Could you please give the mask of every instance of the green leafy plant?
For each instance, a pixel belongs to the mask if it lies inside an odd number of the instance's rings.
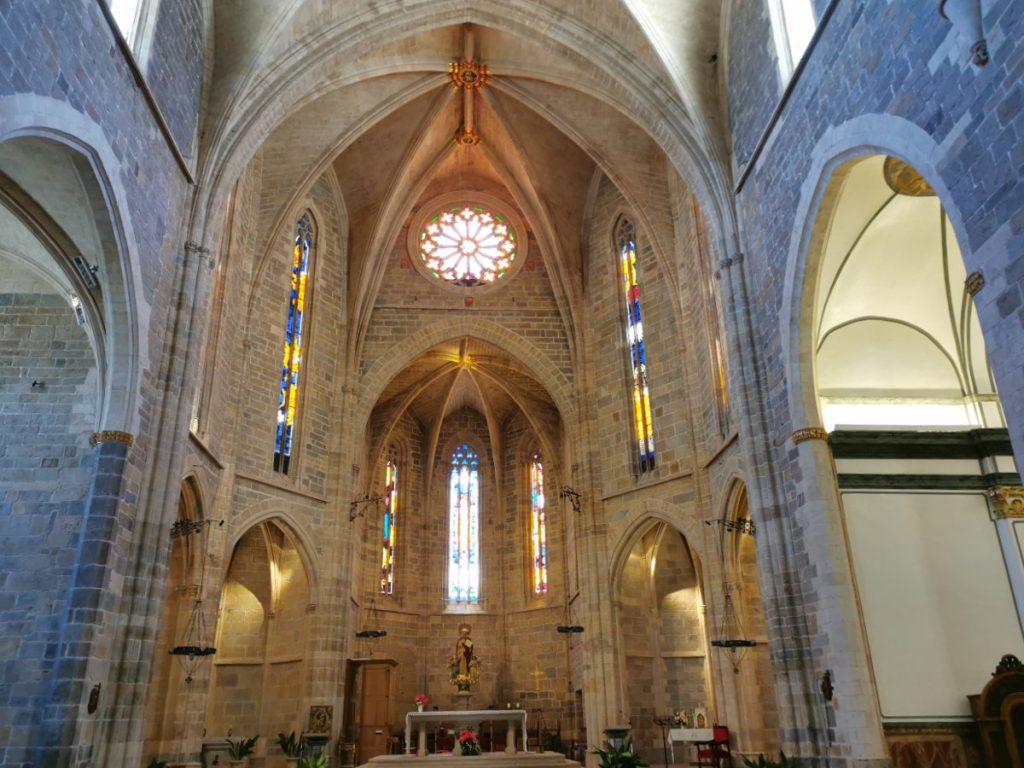
[[[153,757],[147,767],[148,768],[167,768],[168,764],[166,761],[159,760],[155,757]]]
[[[649,764],[640,757],[634,750],[630,740],[626,739],[621,747],[607,745],[607,749],[594,748],[593,753],[599,755],[601,768],[648,768]]]
[[[757,760],[746,757],[743,758],[744,765],[748,768],[798,768],[798,762],[788,757],[784,753],[780,751],[780,760],[776,761],[767,757],[764,753],[759,754]]]
[[[249,738],[242,738],[236,741],[230,738],[226,739],[229,746],[228,750],[229,754],[232,759],[239,760],[253,754],[258,737],[254,736]]]
[[[322,755],[315,755],[302,758],[299,763],[299,768],[328,768],[328,756],[320,754]]]
[[[304,734],[300,734],[297,740],[294,731],[286,735],[280,732],[277,737],[278,743],[281,749],[287,757],[301,757],[305,749],[306,745]]]

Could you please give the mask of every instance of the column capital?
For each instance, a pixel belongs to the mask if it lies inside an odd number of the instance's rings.
[[[987,491],[991,505],[997,519],[1019,519],[1024,518],[1024,487],[1016,486],[997,486]]]
[[[812,440],[820,440],[827,443],[828,439],[828,431],[821,427],[805,427],[794,431],[790,437],[795,445]]]
[[[104,430],[92,434],[90,438],[90,444],[94,446],[104,443],[111,442],[122,443],[128,446],[134,445],[134,435],[128,432],[113,430]]]

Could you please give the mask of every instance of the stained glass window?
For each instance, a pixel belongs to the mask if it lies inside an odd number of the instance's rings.
[[[531,512],[531,545],[533,569],[533,586],[534,594],[539,596],[547,593],[548,585],[546,527],[546,521],[544,487],[544,473],[541,458],[539,453],[533,456],[530,466]]]
[[[397,468],[395,460],[389,459],[386,464],[385,481],[381,569],[380,578],[380,593],[386,595],[394,595],[394,574],[396,535],[396,515],[398,507],[397,476]]]
[[[632,385],[633,414],[635,438],[638,451],[639,471],[644,472],[652,470],[655,465],[655,454],[653,436],[653,421],[650,397],[637,267],[637,254],[635,226],[624,218],[618,229],[618,243],[625,302],[626,330]]]
[[[516,233],[504,217],[482,206],[456,205],[444,209],[428,220],[419,237],[420,257],[428,270],[436,277],[456,285],[467,287],[486,285],[502,278],[511,267],[517,256]]]
[[[302,359],[302,338],[304,311],[309,288],[309,262],[312,245],[312,223],[307,212],[298,221],[292,256],[291,286],[284,342],[274,460],[274,470],[287,475],[291,456],[299,393],[299,378]]]
[[[462,444],[453,452],[450,478],[449,497],[450,512],[449,517],[449,577],[448,598],[451,603],[475,603],[479,601],[480,564],[479,553],[479,486],[478,455],[466,444]]]

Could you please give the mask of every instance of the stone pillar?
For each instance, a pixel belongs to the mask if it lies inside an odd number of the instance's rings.
[[[847,553],[833,466],[824,431],[815,426],[784,435],[775,434],[776,424],[788,422],[770,409],[767,375],[754,328],[742,254],[722,260],[716,273],[721,285],[727,323],[733,331],[729,354],[742,439],[750,469],[750,511],[758,526],[757,552],[778,703],[782,748],[792,757],[828,759],[831,765],[888,765],[888,760]],[[829,703],[818,688],[825,671],[830,672],[836,697]]]
[[[111,695],[108,712],[90,737],[93,746],[90,765],[132,765],[142,762],[146,695],[158,633],[157,627],[166,590],[170,527],[177,513],[183,462],[186,451],[192,399],[202,360],[203,341],[209,313],[208,302],[211,272],[210,251],[194,242],[186,242],[170,285],[162,349],[154,354],[156,364],[152,412],[146,421],[148,454],[142,461],[137,513],[120,525],[117,558],[112,557],[106,592],[111,601],[111,613],[117,617],[116,628],[109,631],[102,648],[93,649],[93,656],[107,658],[107,674]]]

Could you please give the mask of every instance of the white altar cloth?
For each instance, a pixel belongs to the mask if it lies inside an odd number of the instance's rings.
[[[417,729],[417,746],[416,755],[420,757],[426,756],[426,725],[433,723],[454,723],[457,729],[464,727],[479,730],[479,723],[489,721],[507,722],[507,729],[505,754],[516,754],[516,723],[521,725],[523,751],[526,751],[527,742],[526,711],[519,709],[490,709],[483,710],[431,711],[411,711],[406,714],[405,730],[406,754],[412,755],[412,729],[414,724]],[[456,733],[454,752],[459,753],[458,733]]]

